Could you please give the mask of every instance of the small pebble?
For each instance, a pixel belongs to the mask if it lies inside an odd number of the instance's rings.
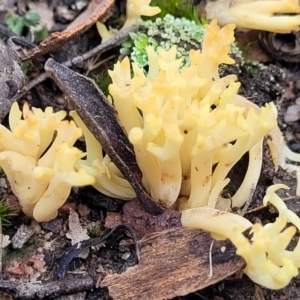
[[[59,218],[56,218],[56,219],[46,222],[41,223],[42,228],[46,230],[50,231],[54,233],[60,233],[63,227],[63,220]]]
[[[0,178],[0,183],[1,187],[6,188],[7,188],[7,182],[5,178]]]
[[[300,97],[299,97],[295,100],[295,104],[299,106],[300,106]]]
[[[292,105],[288,107],[284,117],[285,122],[294,122],[300,119],[300,110],[298,105]]]
[[[49,240],[53,234],[52,232],[48,232],[48,233],[44,235],[45,240]]]
[[[105,227],[110,229],[114,228],[119,225],[122,224],[122,217],[120,213],[110,212],[108,212],[105,221]]]
[[[86,206],[82,204],[79,204],[78,208],[78,212],[81,217],[85,218],[89,215],[90,211],[90,209]]]
[[[16,249],[17,248],[22,248],[27,241],[34,235],[34,231],[33,229],[22,224],[12,239],[12,247]]]
[[[124,253],[121,257],[123,259],[121,260],[126,260],[130,257],[131,253],[129,252]]]

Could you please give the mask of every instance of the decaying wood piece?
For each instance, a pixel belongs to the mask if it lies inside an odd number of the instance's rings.
[[[93,288],[94,284],[92,277],[88,276],[75,276],[71,276],[67,278],[62,280],[46,282],[26,283],[17,282],[0,280],[0,290],[13,295],[14,299],[21,299],[23,300],[28,299],[37,299],[35,300],[44,299],[51,299],[46,297],[62,295],[73,293],[80,291],[89,290]]]
[[[193,230],[185,228],[175,228],[146,236],[141,241],[140,261],[138,265],[127,269],[127,271],[121,274],[111,274],[105,277],[101,283],[101,287],[108,287],[110,296],[114,299],[132,300],[137,299],[149,300],[170,299],[177,296],[182,296],[204,288],[217,282],[236,272],[245,266],[244,261],[236,255],[234,246],[228,241],[214,241],[212,249],[211,244],[213,240],[209,233],[199,230]],[[211,248],[211,261],[210,258],[210,248]]]
[[[25,77],[21,68],[19,64],[21,62],[14,44],[13,39],[9,39],[6,44],[0,40],[0,92],[0,123],[9,111],[12,104],[15,100],[18,94],[18,91],[21,89],[25,82]]]

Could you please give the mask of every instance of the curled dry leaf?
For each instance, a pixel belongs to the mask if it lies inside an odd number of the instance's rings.
[[[36,47],[28,52],[23,54],[21,59],[24,61],[31,59],[39,55],[42,55],[56,49],[77,36],[88,30],[100,18],[101,22],[105,22],[108,17],[108,13],[110,9],[114,4],[114,0],[92,0],[85,11],[63,32],[55,32],[50,35]]]
[[[260,32],[259,39],[263,47],[269,54],[274,60],[284,61],[292,63],[298,63],[300,60],[300,32],[294,32],[287,34],[283,34],[268,32]]]

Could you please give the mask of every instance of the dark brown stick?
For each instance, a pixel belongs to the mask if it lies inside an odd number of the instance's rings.
[[[136,193],[137,197],[141,202],[145,210],[152,214],[162,214],[163,208],[150,197],[145,191],[142,186],[142,175],[135,158],[135,154],[132,146],[128,139],[126,132],[120,123],[115,109],[108,101],[103,94],[92,80],[69,69],[50,58],[45,65],[45,69],[48,74],[57,84],[64,93],[70,109],[74,109],[95,137],[101,144],[104,150],[119,169],[132,186]]]

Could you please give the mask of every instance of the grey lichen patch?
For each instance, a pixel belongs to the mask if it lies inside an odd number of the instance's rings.
[[[12,247],[15,248],[22,248],[27,241],[34,235],[34,231],[33,229],[22,224],[12,239]]]

